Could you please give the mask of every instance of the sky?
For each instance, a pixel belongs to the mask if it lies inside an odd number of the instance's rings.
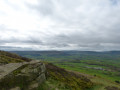
[[[19,50],[31,50],[70,50],[91,51],[103,51],[120,50],[120,0],[0,0],[0,50],[12,50],[10,51]]]

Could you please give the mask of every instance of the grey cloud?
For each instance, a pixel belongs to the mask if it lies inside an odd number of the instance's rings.
[[[3,24],[0,24],[0,35],[4,33],[8,34],[6,33],[9,32],[13,32],[17,33],[18,31],[15,29],[7,28],[9,27]]]
[[[48,16],[46,15],[50,15],[53,14],[54,8],[55,8],[52,1],[51,0],[47,0],[41,1],[43,0],[38,0],[38,5],[34,5],[27,3],[25,3],[26,5],[32,9],[37,10],[40,14]]]
[[[31,39],[21,40],[14,38],[12,39],[4,40],[0,40],[0,43],[3,44],[9,43],[13,43],[16,44],[14,43],[19,44],[23,44],[30,45],[34,44],[37,45],[42,44],[42,41],[36,39],[36,40],[33,39],[29,40]]]
[[[105,24],[108,25],[108,24],[110,25],[114,20],[117,24],[118,20],[119,17],[120,19],[120,13],[118,13],[120,10],[119,4],[120,5],[118,0],[112,0],[100,1],[102,2],[98,1],[91,1],[89,2],[77,0],[75,2],[72,0],[67,1],[69,0],[64,1],[62,0],[61,1],[55,0],[57,1],[53,0],[44,0],[46,1],[39,0],[39,1],[38,5],[32,5],[28,4],[28,5],[30,8],[31,9],[37,10],[39,13],[45,15],[43,16],[48,16],[53,20],[57,21],[58,24],[63,24],[67,27],[71,25],[76,26],[76,25],[81,27],[82,29],[82,25],[84,25],[89,28],[95,26],[93,25],[97,25],[97,27],[101,26],[105,26]],[[111,3],[110,5],[105,5],[109,3],[110,3],[110,2],[114,4],[117,3],[117,5],[113,7],[112,7]],[[82,10],[82,12],[78,11],[77,13],[76,9],[78,8],[78,10]],[[117,21],[117,22],[115,21],[116,19]],[[89,3],[91,4],[88,4]],[[86,24],[88,25],[85,25]]]
[[[119,3],[118,0],[110,0],[112,4],[113,5],[117,5]]]
[[[17,50],[20,51],[28,50],[32,50],[32,48],[25,48],[12,46],[0,46],[0,50],[12,51],[16,50],[15,51]]]
[[[45,45],[49,46],[47,47],[56,48],[57,47],[58,48],[69,47],[69,44],[65,43],[45,43]]]
[[[120,35],[120,1],[118,0],[75,0],[38,0],[38,4],[34,5],[29,3],[25,3],[26,7],[31,11],[33,10],[37,11],[38,18],[41,17],[46,19],[46,17],[55,23],[55,25],[53,25],[48,28],[51,32],[47,31],[43,33],[42,33],[45,38],[41,38],[40,34],[39,36],[39,31],[41,31],[41,29],[36,32],[32,31],[33,35],[27,35],[25,39],[21,38],[11,37],[7,39],[0,39],[1,46],[3,42],[3,44],[4,44],[8,43],[32,45],[43,46],[48,47],[48,49],[62,49],[62,48],[66,49],[87,50],[120,50],[120,39],[119,41]],[[6,28],[6,26],[2,25],[1,24],[0,29],[1,30],[6,30],[6,31],[10,30],[13,31],[10,29]],[[53,32],[57,32],[57,34],[55,33]],[[18,32],[15,33],[19,34]]]
[[[115,47],[119,47],[120,43],[119,39],[120,37],[120,36],[118,36],[112,35],[115,37],[112,37],[112,36],[108,38],[107,36],[106,38],[101,35],[97,36],[95,36],[99,34],[94,34],[94,32],[91,36],[91,34],[85,35],[87,34],[83,35],[85,34],[81,34],[78,32],[75,33],[70,35],[64,35],[66,34],[56,36],[52,38],[51,37],[52,42],[49,42],[55,47],[59,47],[61,45],[62,47],[71,47],[70,44],[76,45],[75,46],[76,48],[81,50],[81,48],[90,50],[88,49],[93,50],[113,50],[117,48]],[[56,43],[58,44],[55,44]],[[64,45],[65,43],[65,46]]]

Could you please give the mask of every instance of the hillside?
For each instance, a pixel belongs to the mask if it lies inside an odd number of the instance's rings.
[[[22,57],[16,54],[3,51],[0,51],[0,64],[14,63],[19,62],[28,62],[32,60],[25,57]]]
[[[93,87],[93,83],[86,77],[82,75],[74,73],[58,67],[50,63],[46,63],[47,72],[48,74],[47,73],[48,81],[46,83],[49,89],[51,86],[53,89],[54,90],[85,90],[89,89]],[[47,90],[49,90],[48,88]]]
[[[39,61],[33,60],[19,56],[15,54],[9,53],[4,51],[0,51],[0,59],[1,63],[0,68],[0,89],[3,90],[87,90],[93,87],[94,84],[89,80],[86,76],[74,73],[58,67],[52,64],[48,63],[43,63]],[[27,62],[28,61],[30,62]]]

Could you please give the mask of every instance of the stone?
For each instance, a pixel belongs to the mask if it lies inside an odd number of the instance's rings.
[[[20,87],[16,87],[11,89],[9,90],[20,90]]]
[[[21,88],[25,88],[25,89],[29,87],[34,88],[35,88],[39,85],[37,84],[40,84],[46,80],[46,75],[45,77],[46,69],[46,68],[44,64],[40,62],[33,62],[33,61],[30,63],[31,62],[27,63],[26,63],[21,66],[15,70],[10,73],[7,74],[4,78],[0,79],[0,88],[4,90],[10,90],[8,89],[13,90],[20,90]],[[8,87],[6,87],[6,84],[8,84]],[[16,88],[14,88],[11,87],[15,87]],[[9,88],[13,88],[12,89],[11,89]],[[31,89],[26,89],[29,90]],[[33,82],[35,83],[32,83]]]

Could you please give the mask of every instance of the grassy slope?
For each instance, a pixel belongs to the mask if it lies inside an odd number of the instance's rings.
[[[0,51],[0,63],[3,64],[11,63],[22,62],[26,61],[27,62],[32,60],[24,57],[19,56],[19,55],[7,52],[3,51]]]
[[[112,80],[110,81],[120,80],[120,77],[116,75],[117,73],[118,72],[105,71],[92,69],[86,68],[83,66],[96,67],[102,67],[104,66],[93,65],[89,65],[82,63],[65,63],[64,61],[64,64],[58,63],[54,63],[53,61],[54,64],[60,67],[70,70],[77,71],[83,73],[90,74],[91,75],[95,75],[99,76],[104,77],[107,79]],[[104,68],[106,68],[105,66]]]
[[[109,78],[105,75],[104,74],[100,74],[102,73],[98,71],[99,72],[91,70],[90,72],[90,70],[86,70],[78,68],[77,66],[75,67],[73,67],[62,65],[57,64],[57,66],[64,68],[67,70],[70,70],[79,72],[83,74],[89,78],[92,82],[96,84],[93,90],[106,90],[104,88],[108,86],[114,86],[120,88],[120,84],[118,84],[112,81],[113,77]],[[93,75],[96,74],[96,76]],[[115,80],[117,80],[116,78]]]
[[[68,71],[67,71],[52,64],[48,63],[46,64],[47,72],[47,77],[48,77],[46,82],[40,86],[38,90],[45,90],[46,87],[46,90],[48,90],[48,88],[51,88],[51,90],[57,90],[55,89],[60,90],[87,90],[93,87],[93,84],[89,79],[82,75],[78,74]]]

